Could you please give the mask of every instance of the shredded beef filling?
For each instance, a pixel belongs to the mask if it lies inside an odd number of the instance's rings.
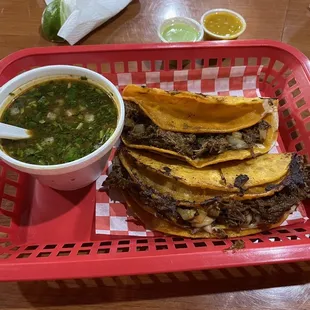
[[[278,223],[286,212],[290,211],[293,207],[298,205],[300,201],[310,197],[310,184],[309,167],[305,165],[301,156],[295,155],[290,165],[290,171],[288,176],[283,182],[283,189],[272,196],[250,200],[237,201],[218,197],[205,202],[201,209],[187,207],[181,207],[179,202],[174,200],[172,197],[162,194],[152,189],[136,183],[131,179],[128,173],[122,165],[117,157],[113,161],[113,170],[105,182],[104,186],[120,188],[128,191],[141,200],[145,206],[154,209],[157,216],[162,217],[182,227],[192,228],[196,231],[210,226],[210,217],[213,226],[221,224],[231,229],[239,230],[246,227],[267,227],[273,224]],[[198,222],[198,216],[203,218]]]
[[[263,143],[266,137],[267,130],[270,126],[266,121],[262,120],[257,124],[249,128],[241,130],[237,132],[226,134],[200,134],[180,133],[163,130],[153,123],[150,119],[140,108],[137,104],[128,101],[125,102],[126,110],[126,117],[123,135],[129,143],[142,145],[146,145],[174,151],[182,155],[187,156],[193,159],[208,155],[216,155],[229,150],[238,149],[251,149],[256,143]]]

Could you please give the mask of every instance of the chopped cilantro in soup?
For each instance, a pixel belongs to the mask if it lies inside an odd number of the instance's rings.
[[[30,139],[14,141],[2,139],[1,143],[4,150],[7,154],[14,158],[27,163],[43,165],[49,165],[65,163],[81,158],[93,152],[106,142],[113,133],[117,124],[118,112],[113,100],[105,91],[85,79],[57,79],[42,83],[29,88],[12,101],[2,114],[1,121],[5,123],[32,130],[32,135]]]

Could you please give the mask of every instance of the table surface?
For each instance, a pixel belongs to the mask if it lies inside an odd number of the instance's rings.
[[[48,308],[53,309],[81,309],[85,308],[100,309],[158,309],[162,308],[179,309],[280,309],[310,309],[309,295],[310,291],[310,264],[306,262],[295,264],[289,264],[220,270],[127,277],[62,281],[10,283],[0,283],[0,309]],[[247,21],[247,29],[241,38],[246,39],[255,38],[279,40],[297,47],[309,57],[310,53],[310,19],[309,2],[304,0],[157,0],[133,0],[131,4],[118,15],[82,40],[79,44],[134,43],[157,42],[156,28],[161,21],[167,18],[177,16],[188,16],[199,20],[203,12],[212,8],[223,7],[235,10],[242,14]],[[29,47],[54,45],[41,38],[39,30],[41,15],[45,5],[43,0],[0,0],[0,59],[17,50]]]

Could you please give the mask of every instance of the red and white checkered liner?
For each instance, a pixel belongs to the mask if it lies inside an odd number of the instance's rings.
[[[253,97],[260,96],[258,85],[258,77],[262,68],[261,66],[237,66],[233,67],[219,67],[188,70],[165,71],[151,72],[136,72],[128,73],[108,74],[104,75],[110,80],[122,91],[127,84],[145,85],[151,87],[161,88],[165,90],[185,90],[193,92],[215,95],[224,95]],[[96,220],[95,224],[96,234],[127,236],[160,236],[161,233],[151,231],[146,229],[143,224],[138,221],[130,214],[130,210],[127,211],[126,206],[122,202],[122,198],[117,191],[111,190],[109,192],[99,191],[103,182],[112,168],[112,161],[115,152],[115,148],[112,153],[109,161],[101,176],[97,181],[96,202]],[[297,223],[304,222],[308,219],[302,205],[281,225],[284,226]],[[282,141],[279,140],[270,151],[270,153],[277,153],[281,152]]]
[[[226,95],[237,96],[254,97],[259,95],[258,84],[258,76],[262,68],[259,66],[238,66],[234,67],[220,67],[186,70],[147,72],[136,72],[128,73],[108,74],[104,75],[115,84],[122,91],[125,86],[129,84],[144,85],[148,87],[160,88],[166,90],[185,90],[198,93],[204,93],[212,95]]]

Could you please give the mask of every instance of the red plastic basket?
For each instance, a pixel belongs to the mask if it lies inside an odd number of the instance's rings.
[[[17,280],[54,279],[127,275],[229,267],[304,260],[310,258],[310,223],[279,228],[253,236],[243,237],[245,249],[234,252],[225,250],[233,244],[234,240],[194,240],[175,237],[145,238],[121,238],[94,235],[95,185],[73,193],[61,193],[44,188],[27,175],[18,173],[0,162],[0,195],[1,199],[0,216],[0,281]],[[90,68],[102,74],[114,74],[118,72],[143,71],[154,71],[158,62],[163,63],[162,70],[174,70],[169,68],[173,59],[177,69],[181,69],[185,59],[191,69],[201,63],[205,66],[264,65],[260,78],[260,91],[263,96],[278,97],[280,101],[280,133],[287,151],[296,151],[308,155],[310,148],[309,134],[310,128],[310,69],[309,60],[296,49],[281,43],[270,41],[233,41],[231,42],[209,42],[190,44],[117,45],[38,48],[23,50],[7,57],[0,62],[0,85],[23,71],[39,66],[57,64],[72,64]]]

